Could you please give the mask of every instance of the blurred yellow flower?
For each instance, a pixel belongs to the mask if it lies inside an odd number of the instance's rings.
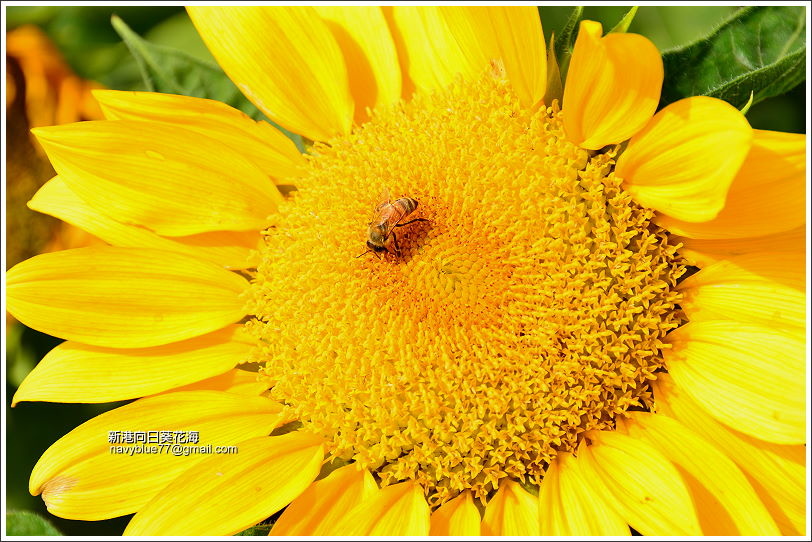
[[[24,104],[29,127],[36,127],[75,122],[81,120],[91,120],[103,118],[100,108],[91,95],[91,90],[103,87],[97,83],[83,79],[73,73],[49,38],[37,26],[25,25],[16,28],[8,33],[6,37],[7,71],[7,109],[19,96]]]
[[[37,26],[25,25],[12,30],[6,34],[6,81],[8,201],[8,264],[13,265],[38,253],[84,246],[94,243],[94,238],[85,232],[49,217],[26,210],[24,204],[55,173],[41,147],[29,133],[29,128],[103,118],[101,111],[91,94],[91,89],[102,88],[99,84],[82,79],[73,73],[49,38]]]
[[[8,310],[31,327],[68,339],[45,357],[19,388],[13,401],[100,402],[143,397],[81,425],[46,450],[32,473],[30,487],[58,517],[94,520],[134,513],[126,535],[233,535],[283,509],[271,535],[628,535],[633,530],[654,535],[805,534],[804,136],[753,130],[740,112],[721,100],[696,96],[655,112],[664,76],[656,47],[640,34],[607,34],[596,21],[581,23],[560,105],[546,90],[557,68],[550,67],[536,7],[188,8],[194,24],[226,73],[271,120],[315,142],[304,156],[277,130],[214,101],[162,94],[96,91],[106,120],[35,130],[58,174],[29,202],[32,208],[73,223],[113,245],[37,256],[12,268],[7,275]],[[112,432],[160,434],[165,443],[186,430],[220,451],[141,454],[125,439],[122,453],[111,453]],[[380,259],[363,253],[370,219],[381,221],[386,250]],[[413,224],[385,222],[401,196],[418,201]]]

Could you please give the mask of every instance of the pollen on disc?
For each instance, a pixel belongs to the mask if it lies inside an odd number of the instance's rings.
[[[309,429],[327,438],[330,453],[370,469],[383,485],[409,479],[419,481],[434,507],[467,489],[484,501],[504,478],[539,483],[548,463],[560,451],[572,451],[585,431],[611,427],[615,416],[651,400],[648,383],[662,364],[663,335],[681,323],[676,282],[686,268],[665,232],[651,222],[652,212],[634,204],[613,172],[614,152],[590,153],[566,141],[558,106],[525,110],[507,83],[486,76],[475,82],[458,82],[443,91],[416,96],[411,102],[380,111],[348,135],[313,147],[307,171],[266,232],[261,259],[251,293],[255,319],[247,324],[258,345],[253,357],[275,383],[270,393]],[[368,228],[382,193],[415,199],[419,204],[410,218],[426,219],[396,230],[401,254],[365,255]]]

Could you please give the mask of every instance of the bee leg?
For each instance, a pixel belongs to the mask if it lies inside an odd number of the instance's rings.
[[[417,218],[401,224],[396,224],[395,227],[400,227],[405,226],[412,223],[420,221],[431,222],[427,219],[423,218]]]
[[[395,254],[400,257],[400,251],[399,246],[397,242],[397,238],[395,233],[393,231],[391,235],[392,235],[393,243],[395,247]]]

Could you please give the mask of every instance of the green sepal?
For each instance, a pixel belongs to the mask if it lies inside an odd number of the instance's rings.
[[[740,110],[743,115],[746,115],[748,112],[753,103],[754,99],[754,93],[751,91],[749,100],[748,101]]]
[[[608,33],[623,33],[627,32],[638,10],[638,6],[633,6],[621,19]]]
[[[572,54],[580,23],[583,18],[583,6],[576,6],[571,13],[559,36],[559,40],[555,47],[555,53],[559,66],[561,81],[565,80],[569,64],[570,58]]]
[[[547,81],[545,94],[543,101],[545,105],[551,105],[553,100],[557,99],[561,103],[563,96],[563,88],[562,79],[555,52],[555,33],[551,33],[547,56]]]

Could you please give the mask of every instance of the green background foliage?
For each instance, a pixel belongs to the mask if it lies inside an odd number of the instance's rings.
[[[61,534],[49,521],[38,515],[28,511],[14,511],[8,513],[6,517],[7,521],[7,534],[13,536],[60,536]]]
[[[746,115],[753,127],[799,133],[805,130],[805,15],[803,7],[754,7],[742,9],[726,6],[656,7],[642,6],[631,22],[628,31],[646,35],[663,52],[666,77],[661,106],[686,96],[704,94],[720,97],[741,108],[753,91],[755,103]],[[262,115],[238,92],[215,63],[182,7],[94,6],[75,7],[35,6],[7,8],[7,30],[23,24],[37,24],[49,35],[76,73],[113,89],[173,92],[222,100],[259,119]],[[41,499],[27,494],[28,475],[39,456],[53,442],[84,421],[122,403],[95,405],[67,405],[43,403],[23,403],[11,410],[7,402],[7,509],[10,529],[26,529],[33,534],[54,534],[53,528],[67,535],[120,535],[129,517],[97,522],[69,521],[48,515]],[[606,32],[615,27],[629,11],[629,7],[543,7],[539,8],[547,41],[555,33],[555,53],[564,72],[580,19],[600,20]],[[8,330],[6,376],[8,402],[25,375],[59,340],[16,324]],[[31,517],[31,512],[48,518],[49,523]],[[115,25],[110,22],[113,15],[119,17]],[[298,145],[302,141],[291,134]]]

